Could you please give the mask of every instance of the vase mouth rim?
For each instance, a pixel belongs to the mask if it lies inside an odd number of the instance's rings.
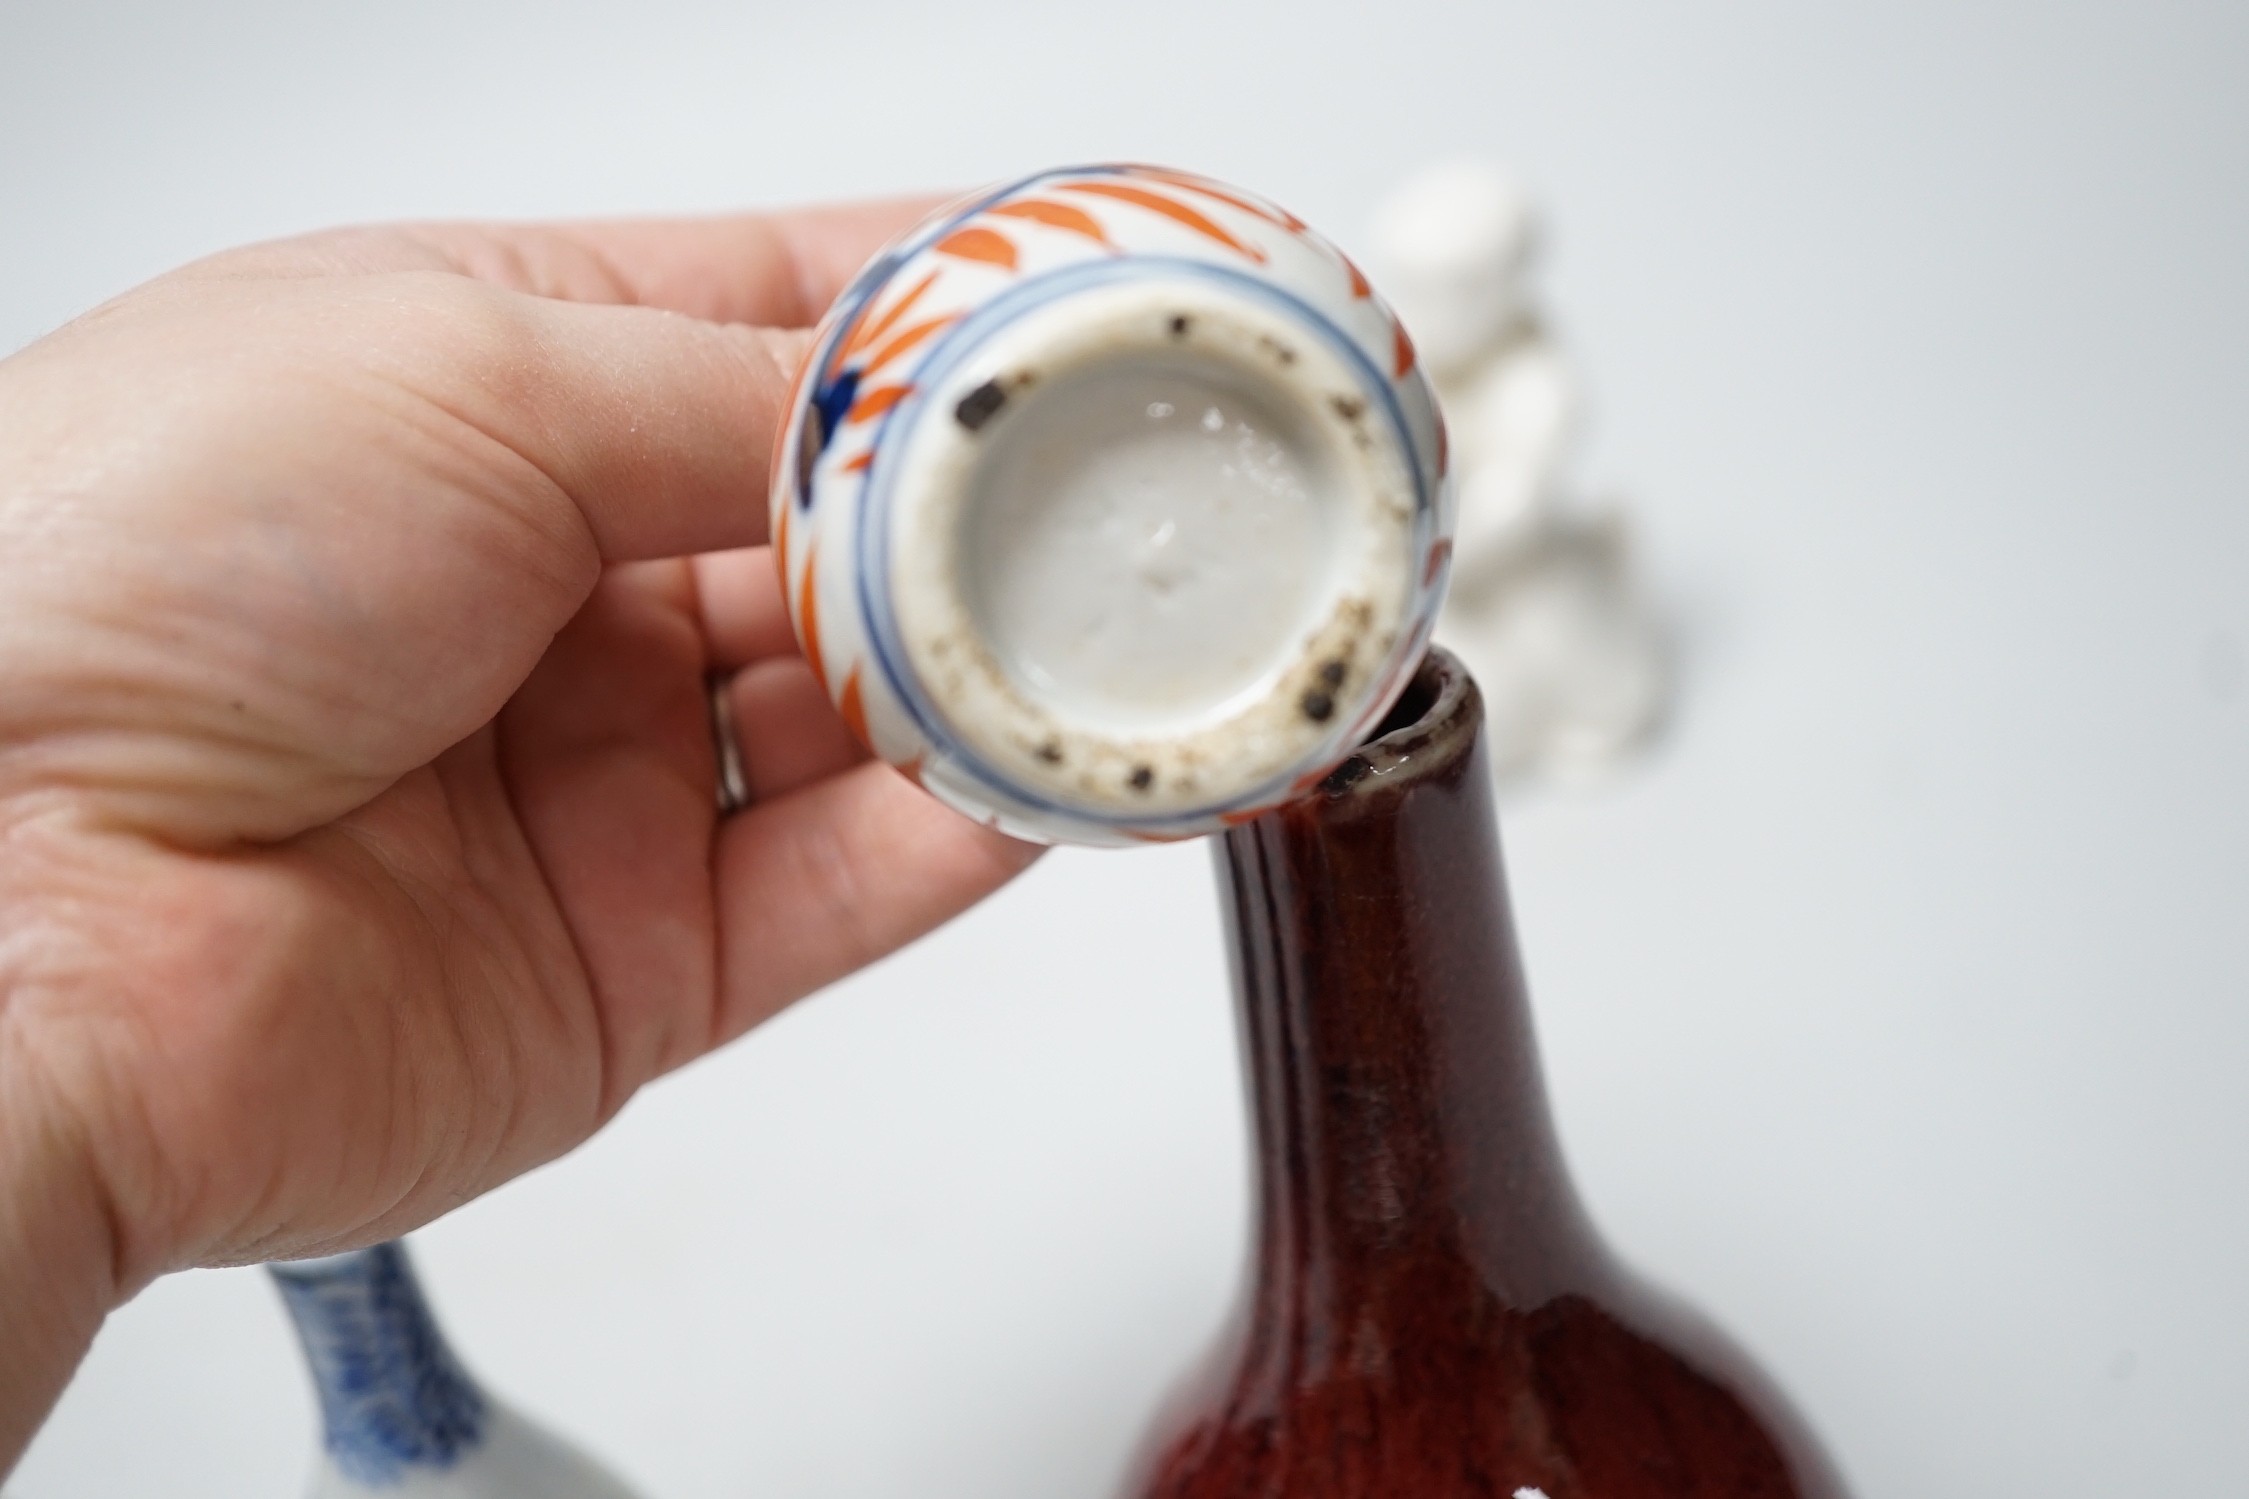
[[[1460,659],[1440,645],[1431,644],[1381,724],[1321,784],[1325,801],[1360,800],[1396,794],[1447,771],[1474,750],[1483,722],[1481,692]]]

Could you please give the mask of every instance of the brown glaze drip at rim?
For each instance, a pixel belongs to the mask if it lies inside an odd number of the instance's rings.
[[[1415,779],[1434,773],[1448,760],[1467,755],[1476,748],[1482,720],[1481,692],[1454,656],[1432,646],[1404,690],[1365,743],[1335,768],[1319,786],[1319,795],[1331,800],[1349,795],[1363,797],[1401,790]],[[1413,765],[1412,775],[1400,783],[1384,779]]]
[[[1721,1335],[1617,1266],[1580,1207],[1553,1135],[1504,888],[1476,687],[1452,656],[1433,649],[1379,732],[1307,797],[1225,835],[1217,847],[1252,1104],[1258,1184],[1251,1281],[1215,1354],[1158,1425],[1127,1499],[1508,1499],[1525,1488],[1556,1499],[1836,1499],[1841,1485],[1781,1399]]]

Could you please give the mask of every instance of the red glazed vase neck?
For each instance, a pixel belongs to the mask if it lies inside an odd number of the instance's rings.
[[[1842,1494],[1830,1467],[1778,1395],[1712,1327],[1622,1271],[1596,1238],[1568,1180],[1548,1114],[1505,894],[1475,686],[1449,654],[1433,650],[1381,731],[1308,797],[1225,834],[1219,853],[1254,1114],[1259,1196],[1252,1282],[1214,1356],[1163,1416],[1125,1493],[1132,1499],[1817,1499]]]
[[[1423,670],[1381,734],[1344,763],[1311,797],[1226,835],[1217,849],[1222,901],[1230,905],[1232,944],[1261,1161],[1258,1242],[1265,1287],[1302,1319],[1318,1297],[1326,1314],[1352,1322],[1390,1302],[1420,1302],[1445,1278],[1478,1285],[1516,1305],[1537,1305],[1578,1282],[1597,1249],[1560,1162],[1543,1091],[1495,834],[1475,684],[1443,657]]]

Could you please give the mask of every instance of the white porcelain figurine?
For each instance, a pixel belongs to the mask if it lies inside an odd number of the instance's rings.
[[[1426,360],[1449,421],[1459,495],[1452,588],[1436,636],[1467,662],[1484,691],[1492,762],[1499,776],[1575,775],[1607,768],[1650,734],[1667,706],[1670,670],[1665,640],[1633,556],[1630,530],[1620,509],[1587,504],[1570,486],[1567,470],[1579,427],[1581,398],[1576,376],[1539,311],[1528,280],[1538,232],[1528,197],[1513,177],[1487,162],[1457,161],[1432,166],[1406,180],[1380,207],[1372,230],[1372,259]]]
[[[268,1265],[300,1336],[318,1395],[324,1428],[322,1455],[307,1492],[311,1499],[637,1499],[629,1487],[575,1447],[531,1422],[481,1388],[455,1357],[434,1319],[401,1243],[392,1242],[348,1254]]]

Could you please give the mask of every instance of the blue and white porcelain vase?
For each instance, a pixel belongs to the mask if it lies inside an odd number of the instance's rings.
[[[334,1256],[268,1265],[301,1339],[319,1398],[324,1429],[321,1459],[307,1491],[310,1499],[345,1499],[377,1494],[393,1499],[638,1499],[633,1490],[576,1447],[526,1419],[482,1388],[456,1358],[434,1318],[401,1242]]]

